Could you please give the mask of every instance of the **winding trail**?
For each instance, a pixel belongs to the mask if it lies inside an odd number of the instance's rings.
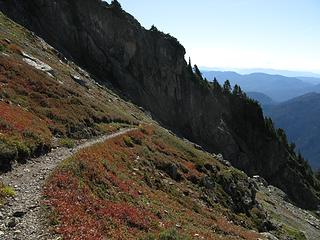
[[[88,140],[72,149],[62,148],[58,148],[47,154],[37,158],[32,159],[23,165],[19,165],[11,171],[0,176],[0,181],[14,188],[16,192],[16,196],[13,198],[8,200],[8,203],[0,209],[0,240],[30,240],[41,239],[45,240],[60,239],[59,237],[53,235],[45,225],[46,220],[41,209],[41,191],[46,179],[60,162],[68,158],[81,149],[92,146],[93,145],[108,140],[135,130],[135,128],[124,129],[112,134]]]

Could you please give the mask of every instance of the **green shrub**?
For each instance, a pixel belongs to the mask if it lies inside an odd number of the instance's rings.
[[[142,140],[138,138],[132,138],[133,143],[138,145],[142,145]]]
[[[157,236],[153,234],[151,235],[149,235],[141,239],[142,240],[189,240],[190,238],[186,236],[182,235],[181,235],[174,229],[166,231],[160,233],[159,237],[155,237]]]
[[[68,148],[73,148],[75,145],[75,143],[73,139],[67,138],[63,138],[59,140],[59,146],[65,147]]]
[[[145,237],[140,239],[141,240],[156,240],[156,237],[153,235],[149,235]]]
[[[124,136],[123,141],[124,139],[124,143],[125,143],[127,147],[134,147],[134,144],[131,137],[127,136]]]
[[[16,159],[18,155],[18,151],[15,145],[9,144],[5,141],[0,139],[0,159],[7,160],[14,160]]]
[[[5,46],[0,44],[0,52],[4,52],[6,49],[6,47]]]
[[[5,186],[4,184],[0,182],[0,206],[5,202],[5,198],[10,197],[12,197],[16,195],[16,194],[13,188],[9,187],[10,186]]]
[[[189,239],[188,237],[180,235],[179,234],[176,230],[171,230],[164,232],[160,234],[159,240],[185,240]]]
[[[30,157],[31,153],[31,151],[28,146],[26,146],[23,142],[17,141],[13,141],[12,143],[16,148],[18,152],[18,158],[20,159],[24,159]]]
[[[8,186],[3,186],[5,187],[1,188],[1,194],[2,194],[8,197],[12,197],[16,195],[16,194],[13,188],[12,188]]]

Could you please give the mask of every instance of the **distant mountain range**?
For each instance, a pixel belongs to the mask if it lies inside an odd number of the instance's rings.
[[[320,78],[312,77],[295,77],[305,82],[318,85],[319,83],[320,85]]]
[[[232,85],[238,84],[246,92],[249,97],[258,101],[261,105],[264,111],[265,115],[270,116],[273,120],[276,126],[285,130],[288,136],[289,141],[294,142],[297,146],[297,150],[301,151],[302,155],[309,161],[313,168],[320,169],[320,83],[320,78],[315,76],[301,77],[290,77],[279,75],[272,75],[264,73],[253,73],[241,75],[239,73],[227,71],[211,71],[207,72],[203,72],[203,76],[207,78],[209,81],[215,78],[222,84],[227,78]],[[297,74],[302,74],[299,72],[293,72],[287,71],[286,73]]]
[[[248,92],[245,94],[251,98],[257,101],[263,106],[273,105],[277,103],[271,98],[265,94],[258,92]]]
[[[320,92],[320,78],[312,77],[288,77],[280,75],[272,75],[264,73],[254,73],[242,75],[235,72],[225,71],[207,71],[209,72],[204,71],[202,75],[210,81],[211,81],[215,78],[221,83],[228,79],[232,85],[239,84],[243,90],[247,92],[257,92],[262,93],[268,96],[276,102],[283,102],[310,92]]]
[[[265,107],[264,110],[265,114],[271,117],[275,123],[276,126],[282,128],[286,131],[289,140],[296,143],[297,147],[305,158],[309,160],[310,164],[315,168],[320,168],[320,93],[309,93],[304,95],[276,105]]]
[[[204,67],[200,67],[200,70],[204,72],[213,71],[229,71],[236,72],[240,74],[262,73],[264,73],[272,75],[280,75],[288,77],[294,77],[301,76],[305,77],[316,78],[318,79],[318,83],[320,83],[320,74],[318,73],[309,72],[305,71],[300,71],[280,70],[276,69],[260,68],[243,69],[231,68],[227,68],[229,69],[223,68],[216,68]]]

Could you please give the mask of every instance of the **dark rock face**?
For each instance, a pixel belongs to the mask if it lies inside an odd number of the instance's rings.
[[[302,178],[300,172],[293,166],[294,162],[285,148],[271,137],[266,127],[261,109],[257,104],[249,104],[239,99],[215,94],[202,86],[199,82],[193,81],[184,58],[185,50],[176,39],[160,32],[154,28],[146,30],[130,15],[126,13],[118,6],[108,4],[99,0],[36,0],[32,1],[18,0],[5,1],[0,0],[0,9],[10,17],[34,31],[67,56],[71,58],[94,74],[101,80],[110,82],[136,103],[152,113],[163,124],[212,152],[221,152],[225,158],[231,161],[234,166],[244,170],[250,175],[261,175],[270,183],[279,187],[288,193],[290,197],[302,207],[311,208],[316,208],[319,202],[316,193],[318,185]],[[308,196],[307,201],[304,196]]]

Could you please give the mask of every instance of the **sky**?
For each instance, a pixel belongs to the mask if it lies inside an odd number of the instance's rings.
[[[123,8],[137,19],[148,30],[153,24],[160,30],[177,38],[187,51],[186,58],[191,57],[192,63],[200,66],[226,69],[237,68],[266,68],[316,72],[320,74],[320,0],[199,0],[195,1],[185,0],[163,0],[159,1],[149,0],[119,0]]]

